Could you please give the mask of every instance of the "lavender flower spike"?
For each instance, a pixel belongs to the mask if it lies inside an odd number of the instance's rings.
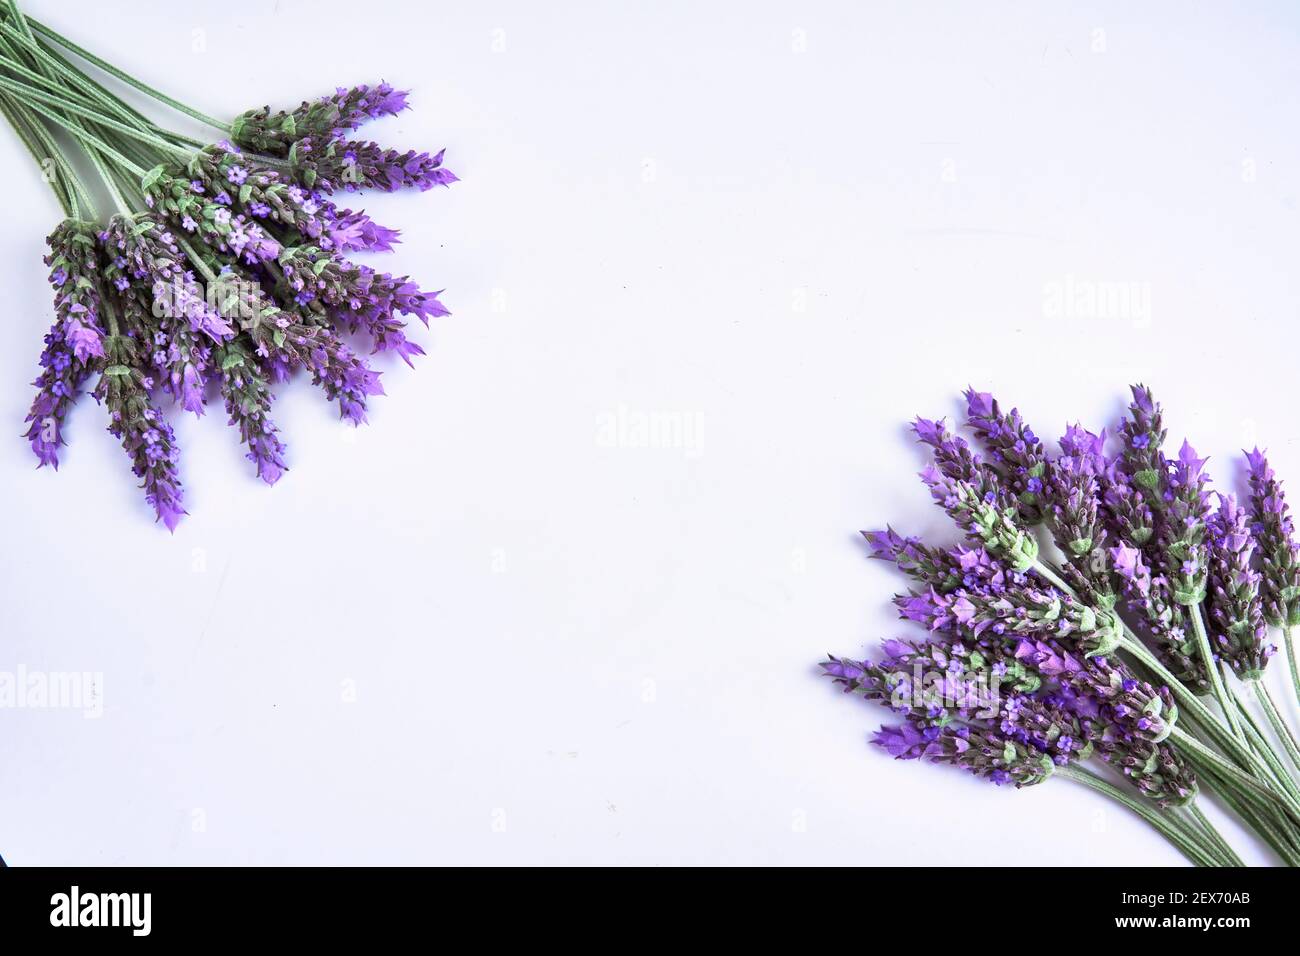
[[[940,504],[964,531],[983,542],[990,553],[1006,563],[1013,571],[1024,572],[1035,564],[1038,554],[1037,541],[1016,525],[1014,509],[1001,510],[997,507],[998,497],[994,491],[988,489],[982,496],[970,482],[948,477],[932,464],[919,474],[928,487],[935,501]]]
[[[1210,560],[1208,583],[1210,639],[1220,657],[1243,679],[1258,679],[1274,649],[1265,644],[1266,630],[1258,598],[1261,575],[1251,567],[1255,543],[1249,527],[1249,514],[1238,505],[1235,495],[1220,495],[1220,508],[1209,518]]]
[[[1030,525],[1040,523],[1045,516],[1044,483],[1048,468],[1047,456],[1042,444],[1024,422],[1018,410],[1014,408],[1008,413],[1003,413],[993,395],[968,388],[964,394],[968,407],[968,425],[974,429],[989,450],[991,467],[995,470],[1004,486],[1014,495],[1021,520]]]
[[[1170,496],[1160,530],[1164,574],[1170,581],[1175,602],[1184,605],[1197,605],[1205,598],[1208,567],[1208,557],[1205,543],[1206,521],[1209,511],[1208,477],[1203,470],[1206,459],[1200,459],[1188,442],[1184,441],[1169,477]]]
[[[49,280],[55,291],[55,321],[44,339],[45,346],[40,359],[42,371],[34,383],[38,391],[26,419],[29,426],[26,435],[41,467],[48,465],[58,469],[58,448],[64,443],[62,435],[63,422],[78,394],[80,387],[101,364],[104,353],[98,316],[101,294],[98,278],[99,268],[92,233],[85,225],[66,220],[46,239],[51,251],[44,261],[51,269]]]
[[[1281,484],[1275,477],[1264,453],[1257,448],[1246,454],[1248,465],[1252,526],[1258,542],[1261,567],[1260,594],[1264,618],[1273,626],[1285,628],[1300,626],[1300,546],[1296,543],[1293,523]]]
[[[135,474],[142,479],[146,499],[153,507],[159,520],[172,532],[185,512],[182,502],[183,492],[177,469],[179,454],[172,429],[149,396],[149,378],[135,365],[131,340],[121,335],[112,337],[107,357],[109,362],[96,389],[96,397],[105,405],[110,417],[109,431],[121,441],[124,449],[131,458]]]
[[[1133,401],[1129,407],[1130,417],[1120,424],[1119,433],[1122,442],[1121,461],[1123,470],[1135,486],[1140,489],[1153,509],[1160,509],[1163,505],[1167,477],[1168,465],[1161,449],[1167,433],[1163,425],[1161,406],[1153,398],[1149,389],[1140,384],[1131,387]]]
[[[233,122],[231,136],[234,141],[260,153],[284,157],[293,143],[304,136],[318,136],[326,139],[339,138],[361,126],[366,121],[384,116],[394,116],[408,108],[407,92],[397,90],[385,82],[373,87],[362,84],[351,88],[339,88],[332,94],[311,102],[304,102],[292,112],[279,111],[272,113],[268,107],[245,112]]]
[[[1106,465],[1102,450],[1105,434],[1094,435],[1077,426],[1071,426],[1059,442],[1065,454],[1051,464],[1045,491],[1047,523],[1057,543],[1066,555],[1068,574],[1093,606],[1109,610],[1117,603],[1110,571],[1103,559],[1107,533],[1100,512],[1100,494],[1099,475],[1103,473]]]

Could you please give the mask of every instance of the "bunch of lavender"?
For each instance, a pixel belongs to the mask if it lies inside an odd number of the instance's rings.
[[[48,238],[50,279],[55,291],[55,321],[47,334],[26,434],[40,466],[58,467],[68,413],[87,386],[109,414],[108,428],[122,443],[158,520],[172,530],[185,512],[178,451],[162,398],[200,416],[217,394],[260,479],[273,485],[287,469],[285,445],[271,417],[275,387],[301,367],[353,425],[365,422],[369,399],[383,393],[379,375],[357,349],[393,353],[409,365],[425,350],[408,336],[408,318],[423,322],[449,314],[435,292],[423,292],[412,280],[350,261],[350,252],[390,252],[399,234],[330,198],[340,191],[427,189],[456,182],[442,155],[387,149],[352,135],[366,122],[407,109],[407,94],[386,84],[341,89],[289,111],[251,110],[226,124],[165,96],[22,13],[15,0],[0,0],[0,110],[37,161],[54,164],[56,176],[47,178],[67,217]],[[166,129],[126,103],[108,87],[119,81],[216,130],[223,139],[209,145]],[[112,198],[116,211],[104,222],[56,131],[76,144]]]
[[[881,661],[829,658],[822,667],[842,687],[891,706],[906,719],[879,732],[875,741],[895,756],[952,764],[995,782],[1030,786],[1057,774],[1083,783],[1132,809],[1200,865],[1240,865],[1239,859],[1200,811],[1198,795],[1206,791],[1257,832],[1287,864],[1300,866],[1300,748],[1261,681],[1271,652],[1268,625],[1290,629],[1300,617],[1300,556],[1281,488],[1260,452],[1250,452],[1250,508],[1226,493],[1212,506],[1205,464],[1186,441],[1175,458],[1165,457],[1163,412],[1147,388],[1135,385],[1128,417],[1114,430],[1123,446],[1109,457],[1105,432],[1067,426],[1057,457],[1051,457],[1017,410],[1005,412],[990,394],[967,390],[967,421],[987,451],[983,456],[938,420],[918,418],[912,428],[932,456],[920,477],[966,539],[956,546],[938,547],[889,529],[864,533],[874,556],[892,561],[914,584],[893,600],[901,618],[926,628],[925,640],[887,640]],[[1235,687],[1250,688],[1266,718],[1273,742]],[[1036,538],[1033,526],[1046,528],[1047,541]]]

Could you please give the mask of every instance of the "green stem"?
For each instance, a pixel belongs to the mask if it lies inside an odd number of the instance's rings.
[[[147,143],[159,149],[188,158],[193,150],[168,141],[156,136],[120,122],[65,98],[42,92],[12,81],[0,78],[0,87],[29,102],[36,100],[49,103],[63,111],[88,119],[96,124]]]
[[[1219,668],[1210,646],[1201,610],[1200,602],[1187,606],[1188,614],[1191,619],[1198,649],[1214,695],[1225,715],[1234,735],[1241,741],[1245,741],[1245,734],[1237,718],[1237,711],[1228,695],[1220,674]]]
[[[20,103],[16,103],[18,114],[26,117],[34,135],[57,165],[68,187],[74,208],[81,206],[87,210],[91,218],[95,218],[95,202],[89,190],[48,129],[28,107]]]
[[[1292,829],[1276,809],[1259,799],[1257,795],[1244,793],[1236,789],[1216,773],[1215,769],[1190,754],[1189,760],[1206,786],[1262,840],[1270,847],[1287,866],[1300,866],[1300,850]]]
[[[1247,709],[1245,704],[1233,689],[1231,692],[1235,706],[1245,722],[1244,726],[1250,746],[1268,766],[1274,782],[1288,791],[1293,797],[1300,801],[1300,791],[1265,736],[1261,727]]]
[[[1244,863],[1211,822],[1206,818],[1197,801],[1193,800],[1188,807],[1189,814],[1198,825],[1206,838],[1218,849],[1219,855],[1226,865],[1236,867],[1244,867]]]
[[[81,90],[81,99],[88,105],[106,108],[122,120],[135,126],[145,132],[149,132],[183,146],[204,146],[204,141],[162,127],[139,111],[124,102],[104,86],[83,72],[45,41],[22,38],[29,52]],[[6,29],[1,23],[0,30]]]
[[[52,178],[48,175],[47,162],[52,158],[42,154],[39,142],[35,134],[28,125],[26,118],[19,113],[22,105],[13,101],[7,96],[0,96],[0,111],[5,117],[41,171],[41,177],[47,181],[68,218],[77,218],[79,214],[76,201],[63,182],[57,175]]]
[[[1262,678],[1251,681],[1254,686],[1255,695],[1261,706],[1276,735],[1281,741],[1293,766],[1300,770],[1300,745],[1278,710]]]
[[[67,130],[70,134],[88,146],[99,150],[134,173],[143,176],[146,171],[100,140],[89,133],[78,124],[73,121],[63,118],[34,103],[28,103],[28,108]]]
[[[1288,660],[1290,674],[1297,704],[1300,705],[1300,647],[1298,647],[1290,626],[1285,626],[1283,630],[1284,643]]]
[[[127,216],[132,215],[132,210],[118,189],[113,176],[105,164],[98,151],[90,148],[87,153],[92,163],[98,172],[120,213]]]
[[[227,133],[231,132],[231,126],[196,110],[151,87],[79,46],[37,20],[27,19],[31,28],[97,68],[162,103],[204,124]]]
[[[1159,832],[1194,864],[1209,867],[1219,865],[1215,855],[1200,841],[1191,839],[1186,832],[1163,817],[1161,813],[1138,801],[1095,774],[1078,767],[1063,767],[1056,770],[1058,774],[1082,784],[1109,797],[1127,808],[1144,820]]]
[[[1225,759],[1176,725],[1171,732],[1170,739],[1184,748],[1197,754],[1209,764],[1215,767],[1222,777],[1243,790],[1253,792],[1263,798],[1275,801],[1288,812],[1293,820],[1300,824],[1300,803],[1288,793],[1275,790],[1269,788]]]

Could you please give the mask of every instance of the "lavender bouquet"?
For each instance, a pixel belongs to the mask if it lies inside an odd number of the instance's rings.
[[[355,336],[410,363],[424,349],[406,336],[406,318],[429,319],[449,314],[435,293],[423,292],[411,281],[348,260],[348,252],[390,251],[399,234],[338,203],[341,193],[450,185],[457,178],[442,165],[443,153],[398,152],[355,137],[362,123],[407,109],[407,94],[384,83],[339,90],[291,110],[252,109],[228,123],[205,115],[147,86],[24,14],[14,0],[3,0],[0,10],[0,110],[41,168],[67,218],[48,237],[50,280],[55,296],[55,320],[46,335],[26,435],[39,466],[58,467],[66,419],[79,394],[88,389],[108,414],[108,430],[119,439],[159,521],[172,530],[185,512],[178,449],[162,403],[163,396],[198,416],[218,396],[260,479],[273,485],[286,469],[285,446],[270,416],[274,387],[302,368],[351,424],[363,423],[369,398],[383,393],[379,374],[354,347]],[[167,129],[124,102],[107,84],[121,82],[218,131],[224,138],[211,144]],[[78,170],[88,165],[113,204],[105,219]]]
[[[890,707],[900,722],[881,728],[873,741],[895,757],[954,765],[997,785],[1030,786],[1058,776],[1087,786],[1139,815],[1198,866],[1237,866],[1242,861],[1200,810],[1207,793],[1249,828],[1287,865],[1300,865],[1300,747],[1261,678],[1275,650],[1270,628],[1282,631],[1293,691],[1300,702],[1300,672],[1292,629],[1300,624],[1300,558],[1283,489],[1259,449],[1247,453],[1248,493],[1244,503],[1230,492],[1212,497],[1204,460],[1185,440],[1175,457],[1166,457],[1163,412],[1147,388],[1139,384],[1110,454],[1106,434],[1071,425],[1059,440],[1060,454],[1051,455],[1015,409],[1006,412],[990,394],[967,390],[967,424],[983,447],[983,455],[940,421],[917,418],[912,428],[933,458],[920,477],[965,538],[942,548],[892,530],[863,532],[875,557],[892,561],[913,585],[893,599],[901,618],[921,626],[924,636],[887,640],[877,661],[830,657],[820,665],[839,687]]]

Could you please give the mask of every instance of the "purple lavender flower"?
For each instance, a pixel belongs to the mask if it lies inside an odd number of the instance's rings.
[[[110,418],[109,431],[120,440],[132,463],[135,474],[142,479],[146,500],[155,510],[157,518],[172,531],[185,513],[182,502],[183,492],[177,469],[179,454],[172,429],[149,396],[149,379],[136,365],[135,346],[124,335],[110,339],[106,366],[96,389],[96,396],[106,408]]]
[[[928,546],[916,538],[904,538],[891,528],[881,531],[861,531],[873,550],[873,556],[892,561],[905,573],[925,585],[943,593],[962,587],[977,588],[994,592],[1001,591],[1009,581],[1022,581],[1022,577],[1008,570],[984,548],[968,548],[961,546],[946,551]]]
[[[158,135],[107,156],[108,164],[137,176],[146,211],[115,216],[98,236],[102,263],[89,225],[68,221],[52,237],[50,259],[58,320],[46,336],[36,399],[28,416],[27,436],[40,464],[57,466],[63,418],[85,380],[101,372],[96,396],[110,405],[111,429],[122,441],[161,520],[171,529],[184,512],[172,432],[153,403],[159,392],[170,393],[182,409],[203,415],[208,388],[219,383],[226,409],[262,479],[273,484],[285,470],[283,444],[268,416],[271,382],[284,382],[295,368],[304,368],[352,424],[365,422],[369,398],[383,393],[379,373],[356,354],[342,335],[366,331],[377,350],[393,351],[409,364],[425,350],[406,336],[406,320],[413,315],[424,323],[449,313],[435,292],[425,292],[407,277],[381,273],[341,258],[348,251],[391,251],[400,235],[361,212],[337,207],[325,194],[336,189],[430,187],[457,181],[438,154],[389,150],[351,136],[363,122],[404,111],[408,94],[385,83],[339,90],[290,112],[251,111],[234,122],[231,139],[257,150],[246,154],[230,140],[211,144],[178,163],[159,137],[186,140],[144,121],[135,110],[102,97],[97,106]],[[137,191],[129,187],[116,199],[126,209]],[[55,186],[66,209],[73,205],[68,188]]]
[[[1282,487],[1269,466],[1265,454],[1257,448],[1246,454],[1248,464],[1252,526],[1258,545],[1261,573],[1259,593],[1264,617],[1272,626],[1288,628],[1300,625],[1300,550],[1296,543],[1293,524]]]
[[[351,191],[371,188],[389,192],[412,187],[425,191],[437,185],[448,186],[458,181],[458,176],[442,166],[445,150],[432,155],[409,150],[404,153],[382,147],[372,142],[337,140],[322,141],[308,137],[294,143],[289,155],[297,180],[309,189],[317,189],[329,195],[339,189]]]
[[[376,224],[366,213],[349,210],[339,210],[331,204],[325,204],[322,210],[328,224],[325,231],[338,251],[368,251],[385,252],[392,251],[393,244],[399,242],[399,231]]]
[[[1163,425],[1161,408],[1144,385],[1138,384],[1131,387],[1134,401],[1129,406],[1130,417],[1123,421],[1118,429],[1121,442],[1120,460],[1123,472],[1144,495],[1152,508],[1158,510],[1164,501],[1168,470],[1168,463],[1161,451],[1166,435]]]
[[[1162,806],[1179,805],[1194,799],[1197,791],[1195,775],[1175,750],[1164,741],[1177,719],[1177,710],[1170,692],[1137,679],[1125,665],[1108,657],[1078,658],[1053,639],[1006,638],[987,631],[971,644],[891,640],[884,643],[886,658],[878,664],[832,658],[821,666],[845,688],[890,706],[920,729],[957,720],[973,723],[989,720],[1016,742],[1046,753],[1065,751],[1083,760],[1092,752],[1127,776],[1139,791]]]
[[[407,92],[397,90],[387,83],[381,83],[373,87],[361,85],[348,89],[342,88],[313,102],[304,102],[292,112],[279,111],[272,113],[268,107],[245,112],[233,123],[232,140],[257,152],[278,157],[286,156],[292,144],[305,135],[329,139],[341,138],[367,121],[384,116],[393,116],[408,108]]]
[[[183,181],[184,172],[177,167],[158,166],[143,181],[146,202],[152,210],[213,248],[251,265],[274,260],[280,253],[280,244],[257,223],[240,214],[232,215],[227,205],[194,190],[188,182]],[[201,168],[196,154],[195,168]],[[250,187],[247,181],[240,190]]]
[[[1141,550],[1122,541],[1109,552],[1128,607],[1142,616],[1140,629],[1145,632],[1162,664],[1183,684],[1197,693],[1206,694],[1212,690],[1194,638],[1183,624],[1183,615],[1173,599],[1171,586],[1165,577],[1152,575]]]
[[[254,463],[259,477],[268,484],[275,484],[287,469],[283,459],[284,447],[268,414],[273,399],[267,383],[267,376],[254,357],[237,342],[222,348],[220,355],[221,387],[231,425],[239,428],[241,439],[248,448],[247,458]]]
[[[933,590],[894,596],[901,617],[923,624],[932,631],[945,631],[961,635],[969,634],[978,638],[987,629],[998,635],[1061,640],[1087,656],[1107,655],[1117,647],[1122,636],[1122,626],[1113,612],[1097,610],[1051,588],[1039,588],[1027,585],[1008,587],[998,594],[960,589],[943,595]]]
[[[203,364],[199,353],[191,354],[194,348],[207,349],[191,345],[194,337],[178,332],[179,322],[187,322],[192,330],[220,343],[236,334],[215,305],[209,303],[191,271],[184,267],[185,259],[174,236],[157,215],[141,214],[131,219],[115,216],[99,237],[109,262],[104,271],[105,278],[113,280],[122,300],[134,300],[155,317],[169,325],[169,337],[184,354],[173,353],[172,364]],[[184,379],[183,368],[172,370]]]
[[[424,354],[423,348],[405,338],[405,326],[396,314],[414,315],[427,325],[430,316],[444,316],[450,314],[437,298],[437,293],[424,293],[405,277],[397,279],[310,246],[287,248],[279,260],[284,278],[278,291],[282,301],[326,317],[332,322],[355,331],[362,328],[373,337],[374,351],[391,350],[400,355],[409,365],[413,356]]]
[[[924,758],[957,766],[997,784],[1013,783],[1018,787],[1039,783],[1048,778],[1056,765],[1085,759],[1092,749],[1083,742],[1086,732],[1079,717],[1028,694],[1015,693],[996,699],[975,692],[964,679],[945,670],[923,690],[913,686],[910,675],[887,666],[831,657],[821,667],[847,693],[860,693],[871,700],[887,703],[907,721],[899,727],[883,727],[874,741],[900,759]]]
[[[70,220],[61,223],[47,239],[50,251],[44,262],[51,268],[50,282],[55,291],[55,321],[44,339],[45,346],[40,359],[41,373],[34,382],[38,392],[25,421],[29,424],[26,435],[41,467],[49,465],[58,470],[58,447],[64,443],[62,433],[64,420],[86,379],[101,366],[104,355],[103,334],[99,326],[101,299],[98,259],[92,233],[85,225]]]
[[[981,541],[990,554],[1002,561],[1013,571],[1022,572],[1032,567],[1038,557],[1037,542],[1016,524],[1014,507],[999,508],[1000,499],[993,489],[982,492],[968,481],[951,477],[932,464],[919,474],[930,490],[932,497],[968,535]]]
[[[1055,540],[1067,557],[1067,577],[1093,606],[1108,610],[1115,605],[1117,598],[1113,588],[1110,571],[1104,560],[1107,534],[1101,512],[1099,475],[1103,474],[1106,464],[1102,449],[1104,438],[1073,425],[1059,442],[1066,453],[1051,463],[1044,495],[1046,520]]]
[[[1208,557],[1205,543],[1206,521],[1209,511],[1208,477],[1203,470],[1205,459],[1200,459],[1188,442],[1184,441],[1168,479],[1169,498],[1159,526],[1163,574],[1169,580],[1174,601],[1182,605],[1197,605],[1205,598],[1208,567]]]
[[[1212,646],[1242,679],[1258,679],[1274,649],[1266,644],[1267,629],[1263,618],[1259,599],[1260,575],[1251,565],[1256,543],[1250,530],[1250,515],[1238,505],[1235,495],[1220,495],[1220,507],[1209,519],[1208,623]]]
[[[1043,495],[1048,469],[1047,455],[1040,441],[1024,422],[1018,410],[1013,408],[1009,413],[1003,413],[992,395],[969,388],[964,394],[967,401],[968,425],[973,428],[989,450],[991,467],[996,471],[1002,485],[1014,496],[1020,520],[1028,526],[1043,521],[1045,505]]]

